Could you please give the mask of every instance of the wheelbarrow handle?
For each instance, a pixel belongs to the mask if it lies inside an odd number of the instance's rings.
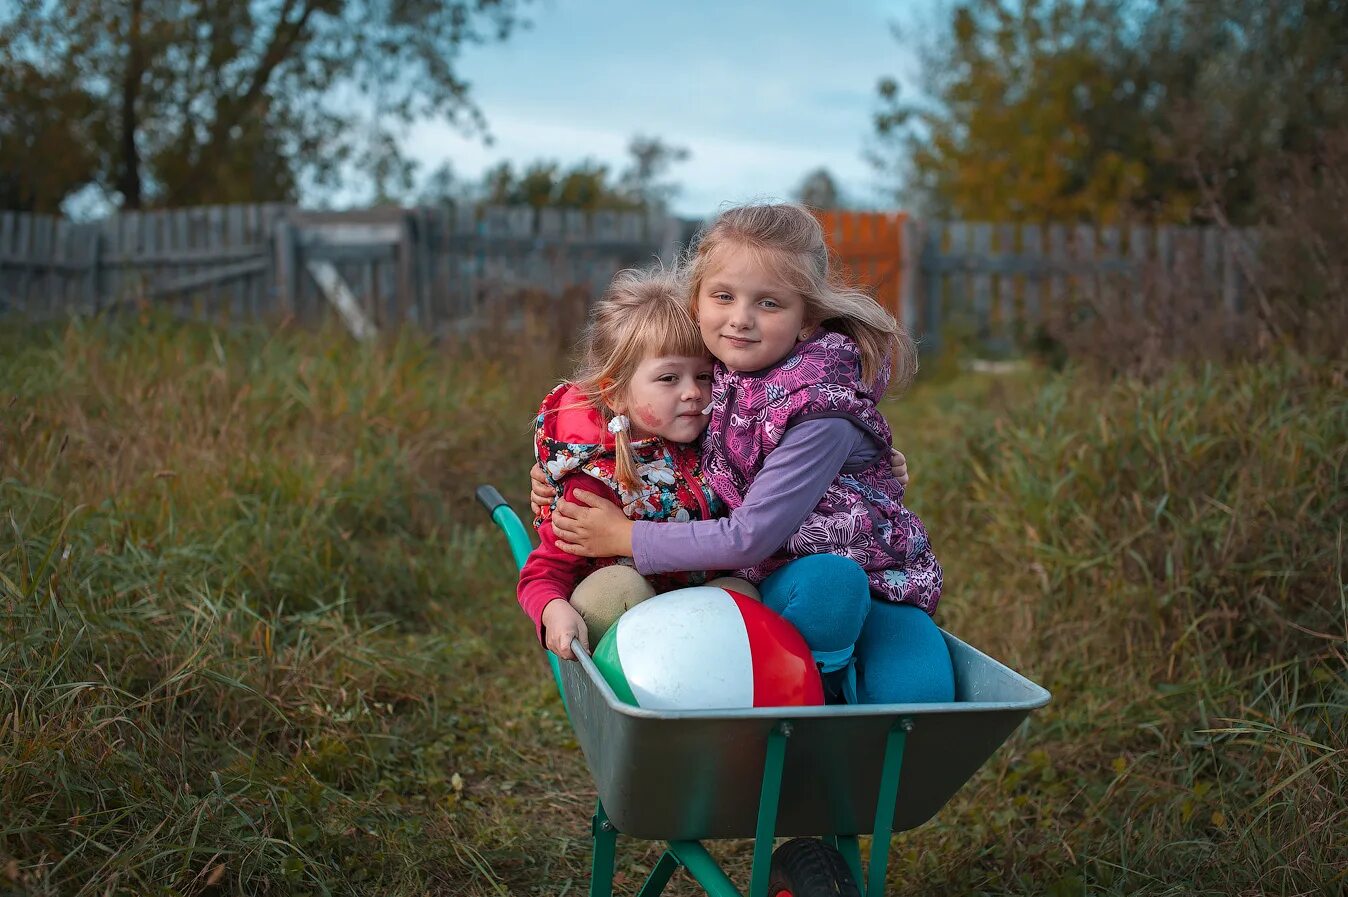
[[[475,493],[478,500],[485,508],[489,515],[494,513],[496,509],[508,503],[494,486],[490,485],[481,485],[476,489]]]

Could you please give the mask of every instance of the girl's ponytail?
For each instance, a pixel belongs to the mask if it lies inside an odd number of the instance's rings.
[[[624,426],[614,431],[615,455],[615,476],[619,483],[627,490],[633,492],[639,491],[640,483],[636,461],[631,447],[630,430],[628,426]]]

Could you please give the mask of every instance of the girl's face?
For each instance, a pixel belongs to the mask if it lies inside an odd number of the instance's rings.
[[[757,254],[737,250],[732,246],[719,251],[700,286],[697,301],[698,324],[708,349],[730,370],[750,372],[769,367],[787,357],[798,341],[809,335],[804,297],[788,287],[768,268],[759,263]]]
[[[659,436],[674,442],[687,443],[695,441],[705,428],[709,418],[701,412],[710,404],[713,363],[708,357],[661,356],[644,359],[638,366],[630,382],[625,396],[610,404],[614,411],[630,418],[633,438]]]

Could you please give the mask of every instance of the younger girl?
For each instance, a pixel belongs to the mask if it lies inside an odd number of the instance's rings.
[[[903,490],[887,464],[892,433],[875,405],[892,379],[906,385],[916,370],[914,346],[899,324],[870,297],[842,287],[830,274],[822,230],[812,215],[796,205],[753,205],[726,210],[702,237],[690,261],[691,302],[705,345],[717,359],[709,428],[701,456],[711,484],[733,513],[726,519],[658,525],[612,514],[579,489],[553,513],[557,546],[579,556],[632,555],[637,570],[648,574],[694,567],[734,569],[760,586],[764,602],[796,625],[810,645],[830,687],[852,701],[887,703],[953,700],[953,673],[943,638],[930,617],[940,595],[942,574],[921,522],[902,505]]]
[[[620,271],[593,313],[585,336],[583,360],[573,383],[562,383],[546,397],[535,422],[535,452],[549,482],[568,498],[582,487],[624,519],[651,521],[707,520],[726,511],[704,478],[694,443],[706,428],[713,364],[686,309],[684,289],[673,275],[661,272]],[[632,568],[630,559],[611,555],[591,560],[566,553],[557,547],[549,509],[544,507],[537,522],[541,541],[522,569],[518,587],[519,603],[535,624],[541,642],[560,657],[574,660],[571,644],[575,637],[589,650],[622,611],[660,591],[704,583],[708,577],[702,572],[675,573],[646,579]],[[717,583],[757,598],[757,591],[745,581],[725,579]]]

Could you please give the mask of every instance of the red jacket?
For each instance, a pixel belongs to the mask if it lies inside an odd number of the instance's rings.
[[[724,514],[725,508],[705,480],[696,448],[654,437],[631,443],[642,487],[634,492],[622,488],[615,477],[614,441],[599,413],[573,384],[562,383],[545,398],[535,422],[535,455],[560,497],[572,500],[577,488],[592,492],[618,505],[629,519],[658,521],[710,519]],[[520,605],[534,623],[540,642],[545,640],[540,616],[550,600],[568,599],[576,584],[594,570],[616,563],[631,565],[631,558],[585,558],[567,554],[557,546],[551,523],[551,508],[546,508],[536,522],[541,544],[532,551],[521,572],[517,592]],[[709,577],[705,571],[662,574],[648,578],[658,592],[704,583]]]

